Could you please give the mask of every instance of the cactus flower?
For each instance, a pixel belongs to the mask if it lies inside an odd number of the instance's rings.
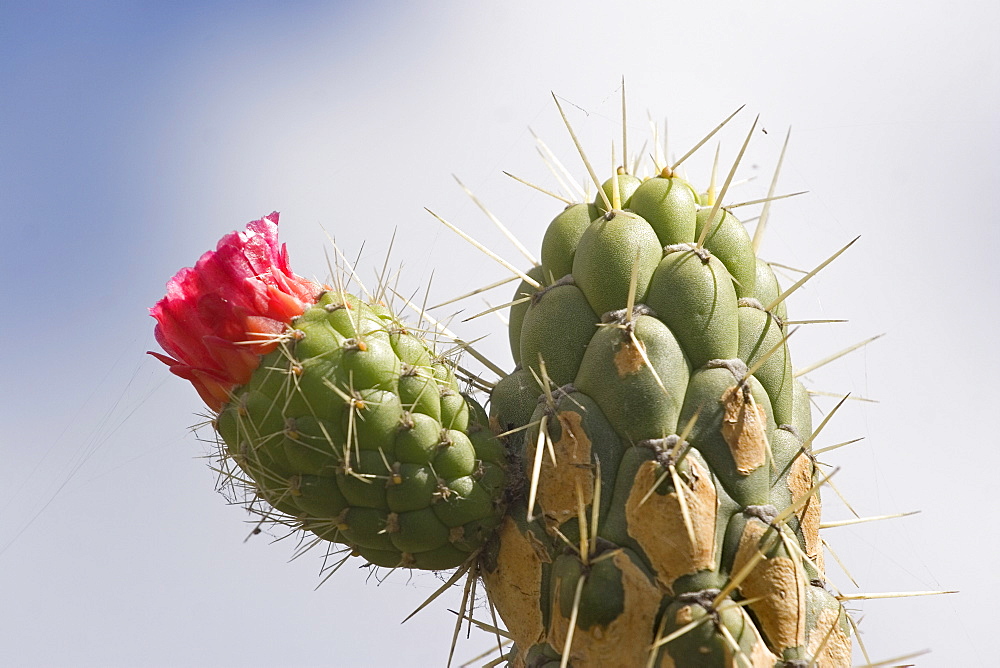
[[[250,222],[243,232],[230,232],[220,240],[215,250],[204,253],[193,268],[182,268],[167,284],[167,294],[149,311],[157,321],[154,337],[167,354],[149,353],[167,364],[175,375],[190,381],[210,408],[217,411],[228,401],[232,388],[248,382],[261,357],[277,347],[277,338],[291,321],[314,303],[322,289],[320,285],[296,275],[290,271],[286,247],[278,243],[278,212]]]

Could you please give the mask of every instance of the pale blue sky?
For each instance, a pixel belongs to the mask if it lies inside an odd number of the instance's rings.
[[[823,437],[826,445],[861,436],[866,440],[826,458],[840,466],[836,484],[863,516],[923,509],[917,517],[830,531],[826,536],[865,591],[962,589],[955,597],[865,602],[862,630],[875,661],[931,647],[919,666],[987,665],[994,658],[997,529],[987,520],[997,461],[993,383],[1000,371],[994,348],[1000,282],[996,155],[1000,154],[1000,50],[995,2],[968,2],[944,11],[938,3],[662,2],[448,2],[431,3],[345,2],[5,2],[0,10],[0,196],[4,209],[0,341],[9,355],[0,372],[4,433],[0,445],[0,656],[16,666],[437,666],[446,660],[452,616],[441,603],[401,627],[397,623],[438,585],[433,575],[395,575],[379,587],[351,564],[317,591],[318,555],[287,563],[293,546],[247,536],[246,514],[224,504],[204,456],[212,450],[187,432],[201,408],[194,392],[143,353],[154,345],[147,308],[160,297],[167,279],[230,231],[277,208],[296,272],[325,278],[328,231],[351,256],[367,241],[360,265],[371,278],[395,227],[404,285],[423,288],[435,267],[432,295],[443,299],[502,277],[504,272],[434,222],[421,207],[428,206],[517,262],[520,258],[451,180],[454,172],[531,248],[560,205],[507,179],[502,169],[551,185],[527,128],[534,128],[581,180],[585,177],[548,94],[557,91],[596,161],[607,165],[611,140],[620,144],[619,80],[627,79],[633,151],[647,136],[646,113],[669,118],[672,151],[682,152],[741,103],[748,106],[723,135],[722,156],[729,162],[757,112],[767,133],[757,132],[740,175],[761,177],[739,188],[734,201],[763,195],[787,126],[794,129],[779,191],[810,190],[809,196],[774,204],[764,256],[808,269],[859,233],[863,239],[791,303],[797,318],[850,318],[849,324],[806,327],[791,347],[798,367],[882,331],[888,335],[835,367],[809,375],[817,388],[877,398],[881,404],[851,403]],[[495,331],[481,347],[509,366],[499,321],[483,319],[454,327],[470,339]],[[489,638],[476,634],[457,651],[462,661],[489,647]],[[691,160],[689,177],[704,186],[711,150]],[[827,491],[827,519],[845,518],[848,511]],[[856,588],[833,566],[832,577],[847,592]]]

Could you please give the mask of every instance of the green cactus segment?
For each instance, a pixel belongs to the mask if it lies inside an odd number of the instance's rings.
[[[616,176],[604,182],[602,189],[609,202],[615,207],[615,183],[618,187],[618,210],[631,208],[631,201],[633,194],[642,184],[642,180],[621,170]],[[598,209],[599,214],[604,214],[608,212],[608,208],[603,197],[599,193],[594,202],[594,206]]]
[[[378,566],[443,569],[460,565],[483,546],[502,516],[506,460],[500,443],[489,429],[484,409],[462,393],[452,370],[383,307],[373,307],[352,296],[330,290],[297,320],[279,348],[264,358],[249,382],[235,390],[232,401],[223,408],[215,424],[229,455],[252,481],[257,496],[288,517],[284,523],[314,532],[318,537],[347,545]]]
[[[580,203],[569,206],[552,220],[545,232],[541,247],[542,275],[547,283],[552,283],[572,272],[573,261],[580,239],[591,223],[603,213],[593,204]]]
[[[494,432],[500,434],[527,425],[538,403],[538,399],[542,392],[538,381],[530,369],[520,368],[514,372],[500,380],[494,388],[491,395],[489,423]]]
[[[571,383],[574,379],[588,344],[600,321],[590,306],[582,291],[572,283],[572,275],[567,277],[535,294],[523,321],[521,332],[521,356],[522,364],[533,371],[538,379],[546,378],[556,387]],[[546,367],[544,376],[541,366]]]
[[[688,363],[674,335],[660,320],[648,315],[640,315],[618,326],[604,326],[596,333],[588,346],[574,384],[577,389],[593,398],[599,404],[619,435],[632,442],[676,433],[677,421],[689,376]]]
[[[781,287],[771,266],[758,257],[756,261],[757,267],[754,296],[765,308],[778,299],[781,293]],[[782,322],[787,319],[787,308],[784,301],[780,301],[771,311]]]
[[[793,382],[792,368],[787,346],[783,341],[785,334],[779,322],[770,314],[754,305],[749,305],[738,308],[739,324],[739,356],[750,366],[757,366],[754,375],[766,389],[771,400],[776,425],[792,424]]]
[[[824,589],[818,471],[810,449],[812,426],[808,393],[793,376],[780,288],[771,266],[757,257],[742,223],[722,207],[709,226],[710,207],[700,204],[693,188],[679,177],[658,176],[644,181],[619,173],[617,209],[606,212],[603,200],[567,207],[546,230],[542,258],[545,288],[518,288],[532,299],[511,309],[510,341],[517,341],[517,368],[493,387],[488,423],[504,442],[510,462],[507,493],[511,510],[486,550],[481,572],[491,599],[515,643],[508,660],[511,666],[683,666],[772,668],[787,661],[838,668],[849,665],[850,640],[844,607]],[[614,181],[603,184],[612,200]]]
[[[521,345],[520,341],[522,324],[530,305],[530,300],[538,289],[522,279],[511,300],[513,302],[509,311],[509,325],[508,329],[510,350],[515,363],[520,363]],[[544,269],[536,266],[527,271],[526,275],[540,284],[546,283],[543,279]]]
[[[632,195],[629,206],[632,211],[646,220],[657,235],[661,246],[695,242],[697,203],[695,194],[688,183],[679,178],[654,177],[643,182]]]
[[[730,359],[736,357],[738,352],[736,293],[725,266],[705,249],[698,249],[692,244],[667,246],[665,254],[653,275],[646,302],[677,337],[693,368],[699,368],[712,359]]]
[[[741,222],[726,210],[720,209],[709,224],[710,208],[704,208],[697,212],[696,238],[700,239],[704,236],[704,247],[721,260],[733,279],[738,297],[752,297],[755,293],[757,269],[757,259],[754,253],[751,239]]]
[[[636,304],[644,301],[649,281],[661,258],[662,252],[657,236],[647,222],[637,215],[621,211],[612,211],[597,219],[589,226],[580,239],[574,258],[572,273],[578,286],[584,293],[594,311],[599,315],[622,308],[626,305],[633,272],[637,274]]]

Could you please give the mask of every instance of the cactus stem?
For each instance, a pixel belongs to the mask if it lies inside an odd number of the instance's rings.
[[[743,664],[748,668],[753,668],[750,660],[727,627],[723,624],[718,624],[717,627],[736,657],[740,659]]]
[[[439,333],[449,337],[459,348],[467,352],[499,377],[502,378],[507,375],[505,371],[473,348],[471,344],[460,339],[446,327],[432,317],[427,314],[425,309],[418,310],[412,302],[397,291],[393,290],[394,294],[404,300],[404,303],[413,310],[421,314],[421,319],[426,319],[435,329]]]
[[[762,211],[752,239],[752,247],[755,254],[759,252],[769,215],[771,198],[775,191],[778,179],[790,138],[791,128],[789,127],[785,138],[768,192],[768,197]]]
[[[638,273],[640,264],[639,260],[641,251],[637,250],[632,265],[625,316],[625,321],[626,325],[630,324],[633,319],[633,311],[635,304],[635,298],[637,289]],[[616,183],[614,192],[618,191]]]
[[[821,570],[814,560],[801,548],[796,540],[792,539],[784,533],[780,533],[780,537],[783,545],[789,554],[795,554],[801,559],[807,562],[819,571]],[[793,566],[796,572],[795,581],[803,581],[807,579],[799,569],[801,568],[801,562],[793,560]],[[797,617],[800,623],[804,622],[805,616],[801,610]]]
[[[558,527],[554,526],[550,526],[546,530],[553,532],[566,546],[570,551],[576,552],[579,550],[579,546],[572,543],[572,541],[561,532]]]
[[[830,480],[840,469],[838,466],[825,476],[813,484],[811,488],[796,501],[790,504],[776,516],[772,523],[775,526],[782,524],[790,517],[801,509],[811,501],[812,497],[816,495],[821,487],[826,484],[832,485]]]
[[[502,438],[518,432],[526,430],[531,428],[540,423],[540,422],[530,422],[522,426],[501,433],[497,435],[498,438]]]
[[[808,503],[823,485],[828,483],[831,477],[840,470],[835,469],[817,482],[803,496],[780,512],[770,523],[770,527],[761,539],[764,545],[758,544],[754,553],[736,573],[730,575],[729,581],[714,599],[712,607],[716,608],[749,577],[759,562],[767,558],[766,553],[770,551],[783,534],[775,528],[780,526],[792,515]]]
[[[775,354],[784,347],[787,341],[799,328],[794,328],[786,334],[751,366],[747,370],[740,382],[744,383],[765,363]]]
[[[780,535],[782,543],[786,551],[790,554],[795,554],[818,570],[820,570],[815,561],[806,554],[799,545],[798,541],[782,531]],[[796,596],[796,619],[797,633],[798,637],[805,637],[806,615],[806,610],[803,609],[804,600],[804,596]],[[794,582],[804,582],[808,580],[807,576],[803,572],[803,562],[796,559],[792,559]]]
[[[544,360],[539,352],[539,372],[535,372],[534,368],[528,367],[537,385],[542,388],[546,404],[551,411],[555,411],[555,400],[552,393],[552,384],[548,378]]]
[[[813,656],[808,665],[807,668],[815,668],[818,664],[819,659],[823,654],[825,648],[832,637],[834,632],[839,626],[839,617],[835,615],[831,621],[830,627],[817,647],[813,651]]]
[[[678,502],[685,527],[691,546],[697,545],[697,541],[692,522],[684,488],[673,462],[668,465],[668,471],[671,477],[678,498]]]
[[[591,531],[592,543],[591,550],[596,550],[600,515],[602,484],[600,460],[596,453],[594,456],[595,461],[594,486],[592,497]]]
[[[650,487],[650,488],[644,495],[636,506],[636,508],[642,507],[655,491],[666,479],[668,475],[671,475],[671,471],[667,468],[659,476]]]
[[[566,640],[565,641],[560,662],[560,668],[566,668],[569,664],[570,652],[574,633],[578,616],[583,587],[586,581],[586,573],[582,574],[577,582],[572,609],[568,624]]]
[[[675,465],[679,466],[683,462],[684,458],[690,450],[692,446],[687,442],[687,438],[693,430],[701,414],[703,406],[699,406],[681,431],[671,451],[670,455]]]

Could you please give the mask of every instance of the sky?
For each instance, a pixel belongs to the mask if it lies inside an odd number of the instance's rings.
[[[952,595],[856,602],[865,644],[874,662],[931,649],[911,662],[921,666],[988,665],[995,657],[998,532],[989,516],[998,465],[995,338],[1000,280],[996,155],[1000,154],[1000,8],[977,0],[942,9],[937,2],[569,2],[26,2],[7,0],[0,8],[0,197],[4,210],[0,342],[9,355],[0,369],[0,456],[0,644],[5,664],[21,666],[444,666],[458,595],[440,600],[405,624],[398,623],[442,582],[434,573],[395,574],[381,582],[354,560],[321,587],[319,552],[295,559],[293,543],[265,534],[249,538],[248,516],[216,492],[206,431],[192,432],[205,410],[190,387],[144,353],[155,346],[148,309],[163,293],[167,279],[230,231],[277,209],[296,273],[325,280],[331,236],[371,279],[396,234],[391,266],[402,265],[400,284],[440,301],[504,277],[505,271],[434,220],[427,206],[515,263],[524,261],[454,181],[455,174],[531,249],[561,204],[506,177],[503,170],[554,189],[557,185],[536,153],[535,132],[583,183],[587,176],[551,99],[555,91],[594,163],[606,166],[622,135],[621,82],[625,80],[629,144],[635,152],[650,135],[649,118],[668,124],[669,154],[681,154],[736,108],[747,105],[720,134],[722,165],[729,166],[757,114],[760,120],[729,199],[742,202],[765,195],[787,129],[792,130],[778,191],[809,194],[774,203],[762,253],[768,260],[810,269],[857,235],[860,241],[792,298],[789,311],[801,318],[847,318],[847,323],[804,326],[790,347],[798,368],[880,333],[885,337],[805,377],[816,390],[879,401],[849,401],[824,432],[819,446],[864,439],[826,455],[838,491],[862,517],[921,510],[914,517],[826,530],[825,537],[858,585],[834,564],[829,576],[845,593],[960,590]],[[509,369],[506,334],[498,320],[459,321],[486,306],[470,302],[452,327],[469,340],[491,333],[478,347]],[[704,187],[711,169],[714,141],[687,162],[688,178]],[[458,644],[456,666],[490,648],[491,637],[476,632]],[[833,490],[824,490],[825,520],[851,515]],[[829,412],[836,399],[819,396],[818,408]]]

